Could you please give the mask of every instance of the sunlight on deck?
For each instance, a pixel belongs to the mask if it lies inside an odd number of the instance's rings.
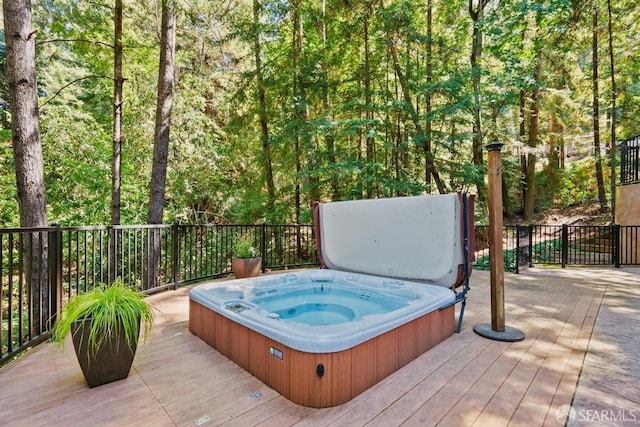
[[[358,426],[428,425],[460,426],[539,425],[560,426],[563,411],[573,404],[576,426],[589,421],[580,418],[580,408],[590,408],[605,413],[637,411],[639,369],[633,360],[638,351],[640,331],[640,276],[619,270],[603,269],[530,269],[521,275],[505,275],[506,323],[526,332],[526,339],[520,342],[506,343],[484,339],[472,332],[473,324],[490,320],[488,272],[474,271],[462,332],[451,337],[347,403],[332,408],[312,409],[291,403],[187,331],[188,309],[187,287],[150,297],[158,310],[155,330],[147,342],[139,347],[132,371],[127,379],[92,389],[87,388],[70,342],[62,352],[49,343],[40,345],[18,360],[0,369],[0,424],[13,426],[152,425],[156,426],[231,425],[250,426],[315,425]]]

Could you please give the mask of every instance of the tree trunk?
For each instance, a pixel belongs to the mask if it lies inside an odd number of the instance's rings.
[[[265,88],[263,79],[262,60],[261,34],[260,25],[260,14],[261,8],[259,0],[253,0],[254,42],[254,46],[257,88],[257,93],[259,104],[259,120],[261,131],[261,135],[263,163],[265,183],[267,187],[268,199],[268,204],[267,213],[273,213],[275,206],[275,187],[274,183],[268,126]]]
[[[155,122],[154,145],[154,150],[151,181],[151,188],[148,217],[148,224],[162,224],[165,190],[170,129],[174,75],[175,36],[176,32],[174,8],[174,0],[162,0],[162,21],[159,71],[158,76],[158,92]]]
[[[527,156],[524,148],[526,143],[526,95],[525,90],[521,89],[519,97],[519,140],[522,144],[522,151],[520,155],[520,163],[521,173],[520,177],[521,189],[521,203],[524,210],[527,188],[526,184],[527,162]]]
[[[613,45],[612,20],[611,0],[607,0],[608,17],[609,51],[611,87],[612,94],[611,95],[611,125],[610,148],[609,154],[610,158],[611,186],[611,201],[612,221],[615,222],[616,202],[616,149],[616,104],[617,92],[615,76],[615,67]]]
[[[35,32],[32,26],[32,18],[29,0],[4,0],[3,10],[6,50],[6,76],[8,83],[12,130],[12,140],[14,156],[18,204],[21,227],[46,227],[48,223],[46,204],[42,147],[40,138],[35,59]],[[48,279],[47,257],[48,249],[46,238],[39,241],[37,232],[34,239],[24,238],[23,251],[29,264],[25,266],[28,286],[29,284],[32,311],[30,332],[36,335],[42,333],[39,320],[51,318],[46,305],[40,303],[48,300],[48,286],[42,286]]]
[[[525,178],[526,184],[526,191],[524,199],[523,216],[526,221],[532,219],[535,212],[535,183],[536,161],[536,156],[533,149],[537,146],[538,130],[538,107],[539,90],[538,86],[540,77],[541,65],[541,56],[539,48],[535,57],[534,85],[531,96],[530,121],[528,139],[528,144],[530,151],[527,155],[526,174]]]
[[[426,110],[425,131],[425,139],[423,147],[425,155],[425,189],[427,193],[431,193],[432,176],[429,169],[429,165],[427,159],[431,153],[432,137],[432,121],[431,117],[432,105],[431,87],[433,78],[433,53],[432,8],[432,0],[427,0],[427,33],[426,56],[426,79],[427,89],[425,95]]]
[[[605,211],[607,207],[606,193],[604,183],[602,163],[600,150],[599,113],[599,95],[598,72],[598,18],[597,3],[594,2],[593,21],[593,38],[592,55],[593,77],[593,116],[594,150],[596,174],[598,190],[598,199],[601,211]]]
[[[483,139],[481,119],[480,98],[480,89],[481,67],[480,63],[482,52],[482,33],[480,27],[480,22],[483,18],[483,12],[488,0],[480,0],[474,9],[474,0],[469,0],[468,5],[470,15],[473,21],[473,25],[472,46],[470,59],[471,65],[471,73],[473,86],[474,102],[473,114],[474,114],[472,146],[472,160],[478,171],[480,178],[476,182],[479,202],[486,200],[486,189],[484,179],[483,144]]]
[[[299,11],[296,5],[294,5],[291,53],[291,58],[293,73],[292,89],[293,99],[292,105],[293,109],[292,111],[293,119],[295,123],[294,128],[294,148],[296,175],[295,184],[295,223],[300,224],[301,208],[301,186],[300,179],[302,171],[302,155],[300,141],[300,118],[299,109],[296,100],[298,96],[298,85],[300,80],[298,76],[299,70],[299,56],[297,39],[298,35],[298,28]]]
[[[307,92],[305,80],[306,76],[302,68],[301,60],[304,54],[304,29],[301,14],[302,2],[298,0],[294,3],[294,39],[295,49],[298,55],[298,60],[295,74],[297,82],[299,103],[297,103],[301,126],[297,127],[298,133],[302,143],[302,150],[304,154],[308,191],[308,207],[311,208],[314,202],[320,199],[318,179],[315,173],[318,169],[319,165],[319,160],[315,152],[314,142],[310,130],[310,117]]]
[[[322,20],[322,81],[323,108],[326,117],[332,119],[331,113],[331,104],[329,94],[329,79],[328,70],[327,47],[327,27],[326,0],[322,0],[321,6]],[[325,139],[327,154],[327,159],[330,165],[330,183],[332,196],[332,200],[339,200],[340,196],[340,191],[338,177],[334,168],[337,163],[335,147],[335,140],[331,126],[325,135]]]
[[[9,88],[9,98],[12,123],[12,132],[20,222],[21,227],[47,227],[47,221],[42,148],[40,138],[35,59],[35,32],[32,27],[30,4],[28,0],[3,1],[3,9],[6,46],[6,70]]]
[[[148,217],[148,224],[162,224],[163,217],[169,143],[174,75],[175,33],[176,35],[174,5],[174,0],[162,0],[162,17],[160,55],[158,78],[158,90],[155,122],[154,145],[154,150],[150,188],[150,195]],[[161,250],[160,229],[149,229],[148,265],[149,269],[143,280],[146,289],[155,287],[159,270]]]
[[[113,101],[113,143],[112,166],[112,192],[111,215],[112,226],[120,224],[120,211],[121,203],[120,199],[121,187],[121,155],[122,135],[121,131],[122,109],[122,96],[124,79],[122,77],[122,58],[123,54],[122,41],[122,0],[115,0],[114,15],[114,78]]]
[[[375,141],[371,131],[371,125],[373,118],[372,93],[371,82],[370,54],[369,37],[369,29],[370,19],[372,12],[372,5],[367,1],[365,5],[364,28],[364,47],[365,51],[364,66],[364,86],[365,98],[365,131],[367,171],[367,176],[365,190],[367,198],[372,198],[374,194],[374,182],[370,175],[375,173],[372,166],[375,161],[375,156],[374,145]]]

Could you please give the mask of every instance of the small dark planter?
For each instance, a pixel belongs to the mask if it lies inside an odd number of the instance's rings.
[[[133,362],[137,346],[137,338],[131,347],[128,346],[124,338],[124,331],[120,331],[117,336],[113,336],[106,340],[103,346],[92,356],[88,356],[87,344],[90,327],[90,321],[83,323],[77,320],[72,326],[71,330],[73,342],[77,357],[87,383],[91,388],[122,379],[127,377]]]
[[[240,258],[232,257],[232,269],[236,278],[242,278],[253,277],[258,276],[261,272],[261,265],[262,259],[261,257],[247,258]]]

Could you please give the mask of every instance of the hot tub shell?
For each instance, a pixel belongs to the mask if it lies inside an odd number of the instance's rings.
[[[319,204],[316,209],[316,238],[322,266],[342,272],[377,276],[381,279],[390,278],[422,282],[425,287],[438,287],[438,300],[427,309],[405,317],[402,324],[391,320],[391,327],[383,327],[378,335],[352,340],[343,336],[340,345],[315,345],[322,342],[312,328],[289,337],[255,325],[260,309],[238,312],[226,309],[213,299],[207,297],[207,286],[220,286],[205,284],[193,288],[190,294],[189,330],[292,402],[305,406],[320,408],[334,406],[345,403],[453,334],[456,327],[454,304],[456,300],[455,288],[462,284],[461,276],[468,276],[471,267],[462,265],[465,261],[470,263],[464,238],[469,222],[464,214],[460,195],[455,195],[429,196],[328,203]],[[285,322],[266,318],[265,323]]]

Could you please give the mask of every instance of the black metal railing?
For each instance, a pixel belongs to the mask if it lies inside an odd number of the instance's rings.
[[[505,270],[518,273],[520,268],[537,265],[559,266],[563,268],[570,266],[610,266],[619,267],[640,264],[640,226],[624,226],[613,224],[611,225],[527,225],[505,226],[503,236],[504,260]],[[474,267],[480,269],[489,268],[488,231],[487,226],[476,226],[475,234],[476,242],[476,260]]]
[[[640,135],[639,135],[623,141],[620,148],[621,158],[621,170],[620,181],[621,185],[635,184],[640,183]]]
[[[241,234],[250,235],[263,259],[263,270],[301,267],[318,265],[312,225],[137,225],[131,226],[62,227],[58,226],[36,229],[0,229],[1,274],[0,279],[0,366],[25,349],[47,339],[60,306],[74,295],[85,292],[103,283],[110,283],[118,277],[130,286],[149,293],[211,278],[222,277],[231,273],[231,260],[234,241]]]
[[[318,266],[313,225],[157,225],[77,227],[53,227],[34,229],[0,229],[1,274],[0,279],[0,329],[0,366],[25,349],[47,338],[60,306],[73,296],[120,277],[128,284],[149,293],[198,281],[230,275],[232,248],[238,236],[249,235],[263,259],[263,270]],[[617,267],[640,264],[640,226],[509,225],[504,227],[503,240],[505,270],[517,273],[523,268],[537,264],[564,266],[572,265],[609,265]],[[489,266],[488,226],[476,226],[474,233],[476,248],[474,268],[483,269]]]

